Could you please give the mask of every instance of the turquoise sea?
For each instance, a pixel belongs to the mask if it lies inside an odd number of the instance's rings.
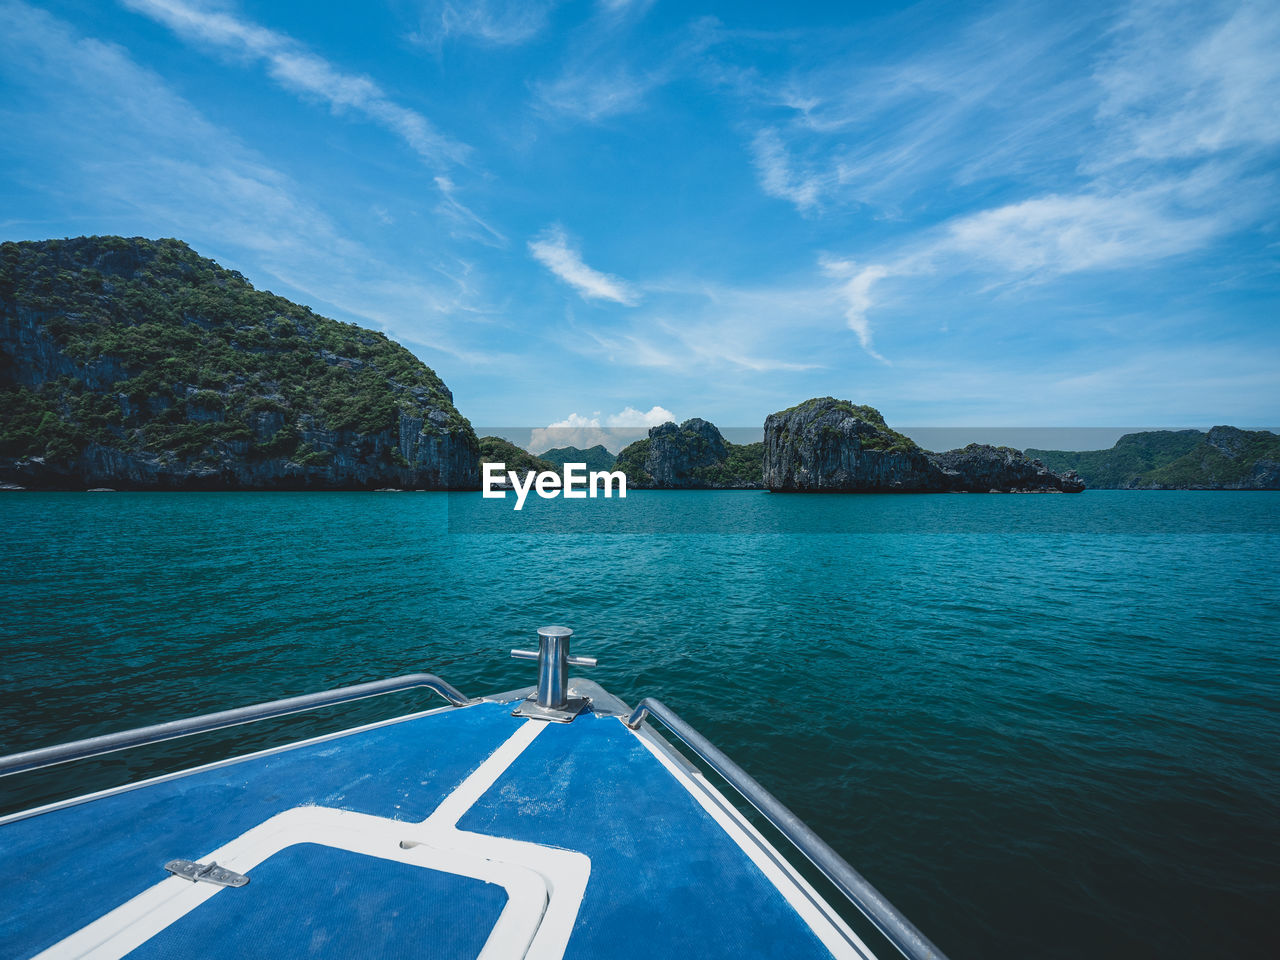
[[[539,501],[520,513],[477,494],[12,494],[0,497],[0,535],[6,574],[0,587],[0,751],[6,752],[399,673],[432,669],[471,695],[531,684],[531,665],[506,659],[545,622],[575,627],[575,651],[601,658],[590,676],[630,702],[657,694],[760,779],[863,872],[955,960],[989,957],[1277,957],[1280,943],[1280,494],[1091,491],[1077,496],[785,496],[748,492],[633,492],[626,502]],[[319,730],[335,729],[429,704],[409,694],[0,781],[0,804],[7,811]]]

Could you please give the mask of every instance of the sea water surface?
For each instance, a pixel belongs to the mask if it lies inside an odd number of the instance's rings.
[[[631,493],[626,523],[616,501],[545,501],[522,513],[472,494],[10,494],[0,497],[0,539],[7,572],[0,587],[0,753],[411,671],[434,670],[473,696],[532,683],[531,665],[506,658],[545,622],[575,627],[575,650],[601,659],[589,675],[629,702],[659,695],[775,792],[953,957],[1277,957],[1280,941],[1280,494],[1090,491],[1078,496],[785,496],[748,492]],[[430,706],[424,694],[403,696],[0,780],[1,813],[296,736]]]

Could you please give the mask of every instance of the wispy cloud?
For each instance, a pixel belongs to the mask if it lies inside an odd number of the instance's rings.
[[[956,217],[926,231],[882,260],[856,265],[850,261],[826,257],[819,261],[834,276],[842,276],[849,325],[870,355],[883,359],[871,346],[874,285],[896,279],[935,274],[979,279],[986,289],[1047,282],[1073,273],[1149,268],[1165,260],[1200,250],[1236,227],[1242,214],[1233,204],[1214,208],[1204,197],[1181,181],[1161,181],[1142,189],[1041,196]],[[1200,201],[1189,209],[1188,197]]]
[[[820,364],[794,361],[735,348],[727,348],[723,340],[718,340],[713,328],[700,324],[691,327],[672,318],[617,334],[589,333],[589,344],[579,338],[573,346],[580,352],[604,358],[615,364],[683,373],[725,369],[757,373],[780,372],[801,372],[818,368]]]
[[[699,21],[659,43],[638,44],[632,30],[652,5],[648,0],[629,2],[600,3],[596,14],[574,33],[570,55],[555,76],[530,83],[536,105],[542,113],[589,123],[596,123],[642,110],[653,91],[687,74],[696,57],[715,41],[715,33]]]
[[[986,210],[953,220],[945,227],[945,235],[926,254],[933,261],[949,256],[961,256],[970,263],[1003,270],[1019,277],[1041,278],[1087,270],[1124,268],[1149,264],[1199,248],[1223,231],[1228,222],[1219,210],[1179,213],[1172,201],[1178,185],[1165,183],[1147,189],[1114,194],[1088,193],[1062,196],[1050,195]]]
[[[654,302],[624,325],[608,329],[574,328],[563,342],[565,348],[609,363],[686,374],[714,371],[801,372],[821,367],[820,348],[811,344],[808,334],[831,328],[840,314],[840,291],[828,282],[809,278],[810,282],[782,283],[775,286],[742,287],[704,283],[673,282],[646,285]]]
[[[540,105],[554,113],[593,123],[612,117],[634,112],[643,105],[646,96],[661,80],[654,74],[637,73],[625,65],[611,64],[604,66],[593,64],[567,70],[551,81],[539,82],[533,86]]]
[[[585,264],[580,253],[570,242],[563,228],[559,225],[550,226],[527,244],[532,256],[545,266],[560,279],[572,287],[585,299],[606,300],[633,307],[639,302],[639,294],[623,279],[597,271]]]
[[[531,41],[546,29],[551,12],[559,5],[560,0],[466,0],[462,3],[451,0],[434,0],[425,4],[421,16],[421,28],[410,39],[437,51],[446,38],[458,37],[496,46],[515,46]]]
[[[76,196],[94,231],[183,237],[204,254],[228,261],[259,279],[272,278],[301,292],[322,311],[328,307],[431,349],[465,356],[471,349],[454,338],[447,318],[482,301],[476,292],[426,282],[420,274],[387,262],[347,235],[324,207],[237,137],[213,123],[151,70],[135,62],[124,48],[84,36],[66,22],[22,3],[0,3],[0,71],[20,94],[2,120],[10,138],[20,129],[27,141],[55,159],[42,170],[41,186],[53,204],[60,195]]]
[[[1013,424],[1050,426],[1109,425],[1148,425],[1209,427],[1222,421],[1222,411],[1231,411],[1238,424],[1271,427],[1276,413],[1275,365],[1280,362],[1280,349],[1273,343],[1247,345],[1227,343],[1189,345],[1175,344],[1150,345],[1140,353],[1115,349],[1113,344],[1099,344],[1086,354],[1047,356],[1032,367],[1010,361],[994,352],[957,366],[941,358],[899,364],[901,373],[908,374],[893,389],[903,417],[929,416],[931,425]],[[938,408],[937,398],[948,397],[946,407]]]
[[[369,77],[344,72],[291,37],[221,11],[211,10],[179,0],[120,0],[127,7],[160,22],[184,38],[264,63],[270,76],[284,88],[292,92],[319,98],[337,113],[357,112],[400,138],[423,159],[434,165],[461,162],[469,149],[437,130],[427,117],[394,101]]]
[[[977,278],[982,289],[1040,283],[1078,272],[1143,269],[1208,248],[1275,211],[1275,146],[1280,143],[1280,120],[1268,105],[1280,100],[1280,63],[1272,54],[1280,37],[1280,10],[1269,6],[1138,4],[1112,24],[1101,49],[1080,49],[1080,23],[1070,18],[1042,31],[1002,30],[998,49],[963,30],[961,43],[886,66],[844,89],[823,88],[813,77],[792,84],[783,98],[797,116],[784,128],[775,124],[758,131],[751,145],[763,192],[790,201],[804,216],[832,216],[840,204],[869,203],[901,218],[901,201],[916,191],[937,191],[938,179],[950,186],[933,204],[920,202],[900,240],[884,249],[820,261],[833,276],[843,276],[848,324],[871,355],[873,295],[897,278],[929,274]],[[999,175],[1000,190],[976,186],[973,177]],[[1026,102],[1010,98],[1015,78]],[[901,118],[886,115],[885,107],[897,104]],[[977,200],[955,210],[967,192]],[[960,122],[974,123],[974,132],[960,130]],[[1066,49],[1046,49],[1051,38]],[[1047,117],[1058,129],[1042,129]]]
[[[637,13],[644,13],[656,0],[598,0],[599,9],[608,13],[617,14],[626,12]]]
[[[1075,62],[1095,39],[1097,16],[1081,12],[1046,19],[1043,8],[1009,4],[958,29],[949,21],[944,32],[929,22],[929,9],[917,7],[880,23],[881,35],[808,37],[806,61],[780,76],[724,69],[718,76],[758,118],[748,144],[764,192],[794,204],[804,214],[862,204],[895,215],[919,193],[932,191],[941,183],[967,183],[998,176],[1036,177],[1071,160],[1077,126],[1089,120],[1097,96],[1089,77],[1074,70]],[[913,37],[909,52],[902,52],[900,36]],[[848,56],[848,47],[856,42],[865,55]]]
[[[1201,157],[1234,148],[1268,147],[1280,143],[1280,113],[1274,107],[1280,100],[1280,17],[1274,4],[1250,2],[1229,6],[1211,3],[1176,5],[1168,2],[1137,2],[1117,27],[1114,47],[1101,59],[1093,75],[1104,94],[1097,116],[1110,132],[1106,147],[1091,164],[1095,168],[1127,161]]]
[[[507,237],[483,219],[457,198],[458,189],[452,180],[444,176],[436,176],[435,182],[443,197],[435,211],[450,220],[454,225],[453,236],[473,239],[493,247],[506,247],[508,243]]]
[[[845,315],[849,328],[855,332],[862,348],[870,355],[881,362],[888,363],[872,346],[871,327],[866,316],[871,304],[871,289],[874,284],[889,274],[887,266],[876,264],[860,267],[852,261],[823,258],[819,261],[827,274],[841,281],[841,293],[845,302]]]
[[[603,416],[599,411],[587,416],[572,412],[568,417],[532,431],[528,448],[532,452],[541,453],[553,448],[571,446],[585,449],[598,444],[615,453],[631,442],[647,435],[648,428],[676,419],[673,413],[662,406],[655,405],[645,412],[629,406],[616,413]]]
[[[823,195],[837,179],[833,174],[822,175],[811,172],[798,172],[785,144],[775,129],[767,128],[757,133],[751,145],[754,162],[760,178],[761,187],[767,195],[790,202],[802,213],[809,213],[817,208]]]

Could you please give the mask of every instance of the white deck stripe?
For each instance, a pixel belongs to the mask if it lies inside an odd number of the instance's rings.
[[[423,822],[424,825],[436,825],[452,828],[470,808],[497,780],[548,725],[544,722],[533,720],[526,720],[511,737],[502,744],[453,791],[449,794]]]
[[[542,921],[524,956],[527,960],[561,960],[566,949],[585,893],[591,867],[590,859],[584,853],[528,842],[457,830],[457,822],[493,785],[530,743],[551,724],[543,721],[527,720],[521,728],[439,805],[428,818],[409,832],[411,842],[418,839],[418,831],[422,831],[422,840],[439,850],[450,850],[522,866],[539,874],[545,883],[549,899]]]

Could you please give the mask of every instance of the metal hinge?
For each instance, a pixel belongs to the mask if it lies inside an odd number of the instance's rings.
[[[204,882],[227,887],[241,887],[249,883],[248,877],[211,862],[207,865],[187,860],[172,860],[165,865],[165,869],[174,875],[193,882]]]

